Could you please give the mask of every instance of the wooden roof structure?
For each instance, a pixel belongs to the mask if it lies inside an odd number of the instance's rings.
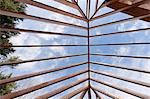
[[[135,68],[127,67],[100,62],[94,62],[90,60],[90,56],[97,56],[116,57],[120,57],[138,59],[145,59],[149,60],[150,57],[146,56],[119,55],[111,54],[95,54],[90,52],[91,46],[101,46],[136,45],[149,45],[150,42],[130,43],[124,43],[102,44],[90,44],[90,38],[98,37],[103,36],[108,36],[120,34],[126,34],[138,31],[149,31],[150,27],[141,29],[131,30],[126,31],[114,32],[105,34],[90,35],[90,30],[92,29],[99,28],[105,26],[128,22],[135,20],[142,20],[150,23],[150,0],[106,0],[100,5],[98,5],[99,0],[96,0],[95,5],[95,10],[93,15],[91,15],[91,8],[90,4],[93,0],[86,0],[86,12],[84,12],[78,4],[79,0],[53,0],[56,2],[63,4],[79,11],[81,16],[63,10],[32,0],[14,0],[16,1],[24,3],[40,8],[53,12],[61,14],[73,18],[87,22],[87,27],[83,26],[56,20],[41,17],[25,14],[9,11],[0,8],[0,14],[3,15],[21,18],[29,19],[43,22],[61,25],[78,28],[78,29],[82,29],[87,31],[87,35],[69,34],[54,32],[49,32],[33,30],[16,28],[8,28],[1,26],[0,29],[3,31],[12,31],[37,33],[41,34],[50,35],[61,35],[74,37],[87,38],[87,45],[80,44],[60,45],[13,45],[10,47],[57,47],[64,46],[62,47],[82,46],[86,46],[88,50],[88,53],[70,55],[64,56],[60,56],[44,58],[39,59],[25,60],[17,62],[5,63],[1,63],[0,66],[3,66],[13,64],[20,64],[32,62],[37,62],[41,61],[50,60],[62,59],[81,56],[87,56],[88,60],[84,62],[74,64],[67,66],[42,71],[18,76],[14,77],[8,79],[0,80],[0,85],[9,83],[29,78],[37,76],[64,70],[87,64],[87,69],[79,71],[75,73],[49,81],[27,88],[16,91],[13,92],[0,97],[0,99],[10,99],[18,97],[40,89],[60,82],[65,81],[76,76],[87,73],[88,77],[79,80],[66,85],[47,93],[40,96],[36,97],[36,99],[45,99],[50,98],[58,94],[86,81],[87,85],[71,92],[62,97],[62,99],[70,99],[80,93],[80,97],[77,99],[83,99],[88,92],[88,99],[92,99],[91,91],[93,91],[97,99],[104,99],[99,93],[100,93],[114,99],[121,99],[112,93],[99,89],[95,86],[91,84],[91,81],[107,86],[120,91],[134,96],[143,99],[150,99],[150,96],[134,91],[130,89],[123,88],[119,86],[110,84],[100,80],[91,77],[91,73],[102,75],[113,78],[113,79],[117,79],[145,87],[150,88],[150,83],[145,82],[123,77],[118,75],[106,72],[100,71],[92,70],[90,66],[92,64],[102,66],[110,67],[140,73],[144,73],[150,75],[150,70],[143,70]],[[120,12],[123,12],[134,17],[108,23],[92,26],[90,26],[90,22],[102,18],[113,15]],[[95,14],[104,7],[109,7],[115,10],[98,16]],[[0,46],[1,47],[9,47],[7,46]]]

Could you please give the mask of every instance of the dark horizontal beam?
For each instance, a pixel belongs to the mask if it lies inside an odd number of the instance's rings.
[[[140,93],[126,88],[122,88],[118,86],[107,83],[93,78],[90,79],[93,81],[101,84],[112,88],[120,91],[134,96],[144,99],[150,99],[150,96],[145,95]]]
[[[48,32],[44,31],[32,30],[26,29],[12,28],[7,28],[0,26],[0,31],[9,31],[18,32],[27,33],[32,34],[30,33],[39,34],[43,34],[52,35],[56,35],[69,36],[78,37],[82,37],[87,38],[87,36],[74,34],[63,33],[55,32]]]
[[[60,98],[63,99],[70,99],[76,95],[88,89],[88,87],[84,87],[86,86],[79,88],[68,94]]]
[[[89,70],[82,70],[84,71],[80,71],[76,73],[61,77],[50,81],[45,82],[41,84],[36,85],[28,88],[17,91],[12,92],[3,96],[0,96],[0,99],[10,99],[18,97],[29,93],[40,89],[46,87],[60,82],[71,78],[85,73]]]
[[[58,9],[58,8],[47,5],[36,1],[30,0],[14,0],[16,1],[28,4],[34,6],[44,9],[50,11],[64,15],[74,18],[85,21],[87,22],[88,20],[83,17],[77,15],[69,12],[67,12],[63,10]]]
[[[142,42],[138,43],[114,43],[102,44],[92,44],[89,46],[116,46],[129,45],[149,45],[150,43],[150,42]]]
[[[134,80],[124,77],[118,76],[114,74],[106,72],[100,71],[90,70],[91,72],[102,75],[110,77],[121,80],[125,81],[139,85],[143,86],[148,87],[150,88],[150,83],[148,83],[140,81],[134,79]]]
[[[138,20],[145,18],[150,17],[150,14],[145,14],[147,15],[142,15],[137,17],[129,18],[117,21],[107,23],[103,24],[90,27],[88,28],[90,29],[94,29],[100,27],[106,26],[110,25],[119,24],[126,22],[137,20],[140,19]]]
[[[130,9],[134,7],[141,6],[139,5],[145,4],[149,2],[149,0],[143,0],[141,1],[128,6],[123,7],[119,9],[106,13],[95,17],[90,20],[91,21],[101,18],[103,18],[109,16],[110,16],[117,13],[125,10]]]
[[[109,54],[92,54],[90,55],[96,56],[100,56],[113,57],[118,57],[131,58],[144,59],[150,59],[150,57],[146,56],[137,56],[125,55],[121,55]]]
[[[75,44],[74,45],[72,44],[73,45],[69,44],[67,45],[11,45],[9,46],[1,45],[0,48],[4,48],[13,47],[63,47],[61,46],[66,47],[78,46],[89,46],[87,45],[83,44],[81,45],[77,44],[79,45]],[[129,45],[149,45],[150,43],[150,42],[143,42],[141,43],[119,43],[105,44],[94,44],[88,45],[91,46],[116,46]]]
[[[92,86],[91,87],[92,89],[96,91],[109,97],[113,99],[120,99],[118,97],[114,96],[114,95],[104,91]]]
[[[110,64],[99,62],[89,62],[92,64],[100,65],[110,67],[117,68],[125,70],[129,70],[143,73],[147,73],[150,74],[150,71],[138,69],[134,68],[130,68],[117,65]]]
[[[89,63],[87,62],[80,62],[82,63],[73,64],[68,66],[60,67],[48,70],[45,70],[33,73],[23,75],[15,77],[10,77],[12,78],[0,80],[0,85],[13,82],[16,81],[25,79],[37,76],[49,73],[56,72],[62,70],[68,69],[79,66]]]
[[[78,47],[84,46],[88,46],[86,45],[71,45],[67,44],[69,45],[16,45],[4,46],[6,45],[2,46],[4,45],[0,46],[0,48],[16,47],[72,47],[77,46],[75,47],[80,46]]]
[[[49,60],[58,59],[69,58],[79,56],[84,56],[88,54],[74,54],[76,55],[72,55],[62,56],[56,57],[44,58],[38,59],[26,60],[15,62],[1,63],[0,62],[0,66],[10,65],[17,64],[27,63],[32,62],[42,61]]]
[[[71,88],[84,82],[88,80],[88,78],[83,78],[85,79],[81,79],[77,81],[62,87],[50,92],[43,95],[39,96],[36,98],[34,99],[47,99],[60,93],[65,91],[66,90],[70,89]]]
[[[115,32],[102,34],[94,35],[89,36],[92,37],[97,37],[106,36],[110,36],[118,34],[124,34],[137,32],[146,31],[150,30],[150,28],[144,28],[142,29],[138,29],[125,31]]]
[[[0,15],[4,15],[13,17],[22,18],[34,20],[43,22],[55,24],[60,25],[69,26],[83,29],[87,30],[87,27],[82,26],[73,24],[60,21],[53,20],[49,19],[36,16],[24,14],[15,12],[8,11],[0,9]]]

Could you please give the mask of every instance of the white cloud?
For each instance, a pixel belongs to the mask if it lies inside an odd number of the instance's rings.
[[[122,58],[112,57],[112,61],[111,64],[120,64],[118,65],[130,68],[137,68],[142,70],[142,69],[146,70],[150,70],[150,62],[149,60],[139,59],[132,59],[126,58],[120,57]],[[97,75],[93,76],[98,79],[106,82],[110,82],[110,84],[113,84],[120,87],[127,89],[134,90],[136,92],[142,93],[148,95],[149,95],[149,93],[150,89],[140,86],[126,82],[120,81],[122,80],[109,79],[103,76],[104,77],[96,76]],[[134,79],[145,82],[149,83],[150,81],[150,75],[142,73],[132,72],[128,70],[116,69],[112,68],[114,69],[106,70],[106,72],[110,72],[114,74],[122,77],[126,77],[134,80]],[[122,46],[118,47],[115,47],[118,49],[115,52],[115,54],[120,55],[141,55],[145,50],[148,46],[140,46],[140,48],[135,51],[134,52],[135,48],[134,46]],[[118,26],[118,31],[122,31],[131,30],[135,29],[146,28],[150,27],[150,24],[148,22],[140,21],[136,21],[132,23],[128,23],[120,24],[119,28]],[[122,93],[117,91],[111,90],[110,89],[99,86],[98,87],[103,89],[104,90],[108,91],[113,94],[117,96],[121,96],[121,99],[138,99],[135,97],[133,97],[127,94]],[[142,31],[143,34],[145,34],[145,36],[148,36],[149,31]],[[139,39],[138,38],[138,42],[141,42],[146,39],[144,37]],[[133,35],[131,35],[135,33],[127,34],[125,35],[127,35],[134,38],[137,36]],[[145,55],[149,56],[150,54],[150,53],[145,53]],[[131,53],[133,52],[134,54]],[[128,61],[129,59],[129,63]],[[132,41],[133,43],[133,40]]]
[[[118,28],[119,31],[134,30],[135,29],[146,28],[150,27],[150,23],[139,20],[138,21],[130,22],[128,22],[120,24],[120,26]],[[144,33],[142,34],[148,35],[148,32],[150,31],[144,31]],[[131,35],[134,34],[133,32]],[[129,34],[130,36],[130,33]]]

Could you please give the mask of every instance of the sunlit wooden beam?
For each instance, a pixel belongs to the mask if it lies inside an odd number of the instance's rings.
[[[39,21],[49,23],[60,25],[69,26],[83,29],[87,30],[87,28],[83,26],[73,24],[65,22],[53,20],[45,18],[43,18],[31,15],[24,14],[15,12],[8,11],[0,9],[0,15],[4,15],[14,17],[28,19]]]
[[[85,21],[87,22],[88,20],[83,17],[79,16],[69,12],[67,12],[63,10],[61,10],[57,8],[44,4],[36,1],[30,0],[14,0],[16,1],[28,4],[34,6],[47,10],[58,13],[64,15],[74,18]],[[60,1],[61,1],[62,0],[60,0]]]
[[[60,93],[65,91],[66,90],[71,88],[84,82],[88,80],[88,78],[84,78],[79,80],[75,82],[74,82],[62,87],[52,91],[40,96],[39,96],[34,99],[47,99]]]
[[[69,58],[79,56],[84,56],[88,54],[76,54],[74,55],[60,56],[56,57],[42,58],[38,59],[26,60],[25,60],[14,62],[0,63],[0,66],[10,65],[17,64],[27,63],[34,62],[43,61],[48,60],[61,59]]]
[[[29,93],[40,89],[46,87],[57,83],[71,78],[85,73],[87,72],[87,70],[83,70],[81,71],[80,71],[76,73],[61,77],[53,80],[42,83],[31,87],[27,88],[17,91],[12,92],[3,96],[0,96],[0,99],[10,99],[18,97]],[[77,82],[74,83],[77,84],[78,84],[83,82],[87,80],[87,78],[83,79],[82,79]]]
[[[11,77],[11,78],[0,80],[0,85],[13,82],[20,80],[21,80],[33,77],[46,74],[49,73],[60,71],[62,70],[71,68],[83,65],[89,63],[87,62],[80,62],[82,63],[78,63],[67,66],[60,67],[48,70],[45,70],[33,73],[23,75],[15,77]]]
[[[126,77],[122,77],[111,73],[107,72],[100,71],[90,70],[91,72],[102,75],[106,76],[117,79],[121,80],[132,83],[146,87],[150,88],[150,83],[142,82],[144,81],[139,81],[134,79],[134,80]]]
[[[129,18],[117,21],[107,23],[103,24],[90,27],[89,29],[94,29],[100,27],[111,25],[125,23],[123,22],[128,22],[136,20],[139,20],[145,18],[150,17],[150,12],[149,14],[143,15],[137,17]]]
[[[62,97],[61,99],[70,99],[76,95],[88,89],[88,86],[84,87],[82,87],[77,89],[70,93]]]
[[[141,1],[136,3],[122,8],[109,12],[95,17],[91,19],[91,21],[101,18],[102,18],[113,15],[117,13],[125,10],[130,9],[134,7],[135,7],[145,4],[149,2],[149,0],[143,0]]]
[[[105,63],[99,62],[90,62],[91,64],[95,64],[101,66],[111,67],[119,69],[128,70],[137,72],[150,74],[150,71],[146,70],[143,70],[134,68],[130,68],[123,66],[112,64]]]
[[[125,88],[120,88],[122,87],[118,86],[104,82],[93,78],[90,79],[93,81],[101,84],[112,88],[120,91],[134,96],[144,99],[149,99],[150,97],[150,96],[145,95],[141,93],[137,92],[136,91]],[[97,89],[97,91],[98,91],[98,90]]]

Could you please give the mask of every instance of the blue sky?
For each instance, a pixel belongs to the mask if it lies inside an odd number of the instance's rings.
[[[87,47],[48,47],[46,48],[16,48],[16,52],[13,54],[19,56],[23,60],[27,59],[44,58],[58,56],[87,53]],[[18,36],[11,39],[12,42],[17,45],[30,44],[61,44],[87,44],[87,38],[72,37],[68,37],[55,35],[35,34],[22,33],[22,34]],[[12,72],[14,77],[16,76],[50,69],[58,67],[65,66],[80,62],[87,61],[87,56],[81,56],[79,57],[69,58],[65,59],[53,60],[46,61],[21,64],[12,70],[6,67],[2,68],[9,73]],[[135,45],[133,46],[112,46],[90,47],[91,53],[117,54],[120,55],[137,55],[150,56],[150,45]],[[52,24],[30,20],[25,18],[24,21],[19,23],[16,28],[38,30],[45,31],[60,32],[72,34],[76,34],[87,35],[87,31],[81,29]],[[90,40],[90,44],[100,44],[111,43],[142,42],[146,42],[150,41],[150,35],[149,37],[150,30],[147,31],[137,32],[126,34],[122,34],[110,36],[99,37],[91,38]],[[116,58],[114,57],[91,56],[91,61],[102,62],[106,63],[115,64],[127,67],[132,67],[141,69],[146,70],[150,70],[150,61],[145,59]],[[17,82],[18,86],[17,90],[23,89],[34,85],[38,84],[63,76],[74,73],[75,72],[87,68],[87,65],[82,65],[82,66],[54,73],[51,73],[44,75],[23,80]],[[150,27],[150,23],[138,20],[137,21],[122,23],[123,24],[111,25],[107,26],[90,30],[90,35],[108,33],[120,31],[130,30]],[[27,10],[26,8],[26,13],[30,15],[35,15],[46,18],[72,23],[84,26],[88,26],[85,22],[59,14],[28,5]],[[127,77],[150,83],[150,75],[146,74],[138,73],[130,71],[95,65],[91,65],[92,69],[104,71],[109,72],[120,75],[120,76]],[[112,79],[111,78],[94,74],[91,73],[92,77],[105,81],[112,84],[120,86],[124,88],[132,88],[136,91],[148,95],[150,89],[133,84],[127,83],[123,81]],[[39,90],[28,94],[25,96],[19,97],[16,99],[34,99],[34,97],[38,96],[51,91],[62,86],[78,80],[86,76],[87,76],[85,73],[84,75],[78,76],[67,81],[56,84]],[[91,22],[89,26],[93,26],[105,23],[128,18],[133,17],[122,13],[117,13],[117,14],[104,18]],[[114,94],[114,95],[121,96],[122,99],[132,99],[138,99],[132,96],[96,83],[92,82],[93,85]],[[80,15],[80,13],[76,10],[71,8],[55,2],[52,0],[35,0],[45,4],[53,6],[57,6],[57,8],[74,13]],[[73,90],[86,85],[85,83],[66,91],[59,95],[53,96],[55,97],[50,99],[57,99],[60,97]],[[105,7],[100,11],[96,14],[99,15],[113,10],[112,9]],[[86,0],[78,2],[84,11],[85,4],[84,6]],[[105,99],[109,99],[110,98],[105,96],[101,94]],[[91,7],[92,10],[95,7]]]

